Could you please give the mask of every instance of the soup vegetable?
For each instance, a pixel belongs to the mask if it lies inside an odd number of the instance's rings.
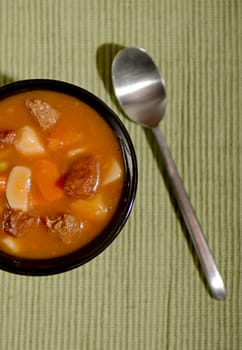
[[[110,127],[98,113],[89,106],[77,99],[68,95],[57,92],[44,90],[35,90],[17,94],[6,98],[0,101],[0,250],[13,255],[35,259],[62,256],[83,246],[95,238],[110,221],[118,205],[123,186],[124,176],[123,158],[119,144]]]

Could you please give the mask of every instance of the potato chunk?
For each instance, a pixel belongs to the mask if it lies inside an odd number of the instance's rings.
[[[11,253],[17,254],[21,253],[20,252],[19,242],[16,239],[15,237],[11,237],[10,235],[6,235],[7,236],[3,236],[5,237],[1,239],[1,243],[9,249]]]
[[[14,144],[17,150],[21,153],[28,156],[44,154],[45,150],[38,136],[35,131],[31,127],[27,126],[23,126],[20,130],[15,139]]]
[[[117,160],[113,159],[112,160],[109,165],[106,172],[105,176],[102,182],[102,185],[106,185],[119,179],[120,178],[122,174],[122,170]]]
[[[22,166],[17,166],[13,167],[9,175],[9,176],[6,189],[6,195],[9,205],[12,209],[19,209],[25,211],[29,210],[28,209],[28,200],[31,183],[31,171],[28,167]]]
[[[72,209],[78,216],[83,217],[90,220],[97,219],[105,219],[108,212],[108,208],[104,201],[104,200],[101,195],[102,194],[96,194],[93,198],[83,199],[79,199],[73,202],[71,206]]]

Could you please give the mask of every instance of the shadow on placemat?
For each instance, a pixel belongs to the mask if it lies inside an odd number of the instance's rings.
[[[14,79],[7,75],[3,73],[0,73],[0,86],[1,86],[14,82]]]
[[[96,54],[96,65],[98,73],[102,81],[107,92],[108,92],[112,99],[121,111],[121,110],[116,99],[112,85],[111,68],[113,59],[118,52],[119,51],[125,47],[123,46],[112,43],[105,43],[98,47]]]
[[[181,225],[181,228],[186,239],[188,248],[191,253],[194,263],[198,270],[200,278],[208,291],[209,293],[209,290],[194,248],[186,228],[185,224],[181,215],[179,209],[172,192],[172,188],[164,166],[163,160],[159,152],[159,148],[155,140],[151,131],[147,128],[143,128],[144,132],[148,143],[151,149],[153,155],[156,160],[159,169],[164,181],[167,191],[169,195],[171,204]],[[115,96],[112,84],[111,70],[112,62],[117,52],[124,48],[124,46],[112,43],[105,43],[98,47],[96,55],[96,64],[99,75],[103,82],[105,88],[107,92],[108,92],[119,111],[121,113],[127,118],[127,117],[123,112]],[[176,239],[175,235],[172,239]]]
[[[104,85],[105,90],[107,91],[117,108],[119,113],[121,114],[131,122],[129,123],[135,123],[135,122],[128,118],[123,112],[116,98],[113,87],[112,82],[112,63],[114,58],[119,51],[125,48],[125,46],[113,43],[104,43],[97,48],[96,55],[96,65],[98,73]]]

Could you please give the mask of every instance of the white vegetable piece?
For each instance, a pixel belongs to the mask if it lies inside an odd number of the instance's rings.
[[[81,147],[79,148],[73,149],[68,152],[68,156],[70,157],[74,157],[75,156],[83,153],[86,152],[87,148],[85,147]]]
[[[31,127],[27,126],[23,126],[19,131],[19,132],[16,137],[14,143],[15,146],[18,151],[25,155],[39,155],[45,153],[45,150],[38,136],[35,131]]]
[[[19,209],[25,211],[29,210],[28,209],[28,201],[29,193],[31,185],[31,171],[28,167],[22,166],[17,166],[13,167],[9,175],[9,176],[6,188],[6,196],[10,207],[14,209]]]
[[[2,239],[1,242],[2,243],[9,249],[12,250],[10,251],[16,254],[20,252],[20,248],[18,244],[18,242],[15,238],[8,235]]]
[[[103,185],[106,185],[110,183],[115,181],[120,178],[122,174],[122,170],[117,160],[113,159],[110,163],[106,173],[106,175],[102,182]]]

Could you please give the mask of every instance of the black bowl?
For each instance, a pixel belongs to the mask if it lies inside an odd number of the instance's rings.
[[[100,253],[117,237],[127,220],[129,216],[133,206],[136,194],[137,184],[137,162],[134,148],[129,135],[123,124],[114,112],[103,102],[97,97],[91,93],[77,86],[61,81],[45,79],[34,79],[32,80],[25,80],[16,82],[0,87],[0,100],[12,95],[31,90],[49,90],[64,93],[80,100],[88,105],[98,112],[108,124],[111,128],[116,136],[121,148],[123,157],[125,173],[123,191],[116,211],[109,223],[97,237],[85,246],[69,254],[59,257],[47,259],[30,259],[13,256],[0,251],[0,269],[18,274],[31,275],[47,275],[59,273],[75,268],[89,261]]]

